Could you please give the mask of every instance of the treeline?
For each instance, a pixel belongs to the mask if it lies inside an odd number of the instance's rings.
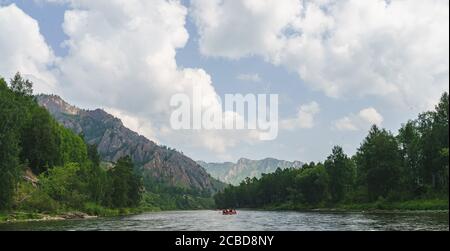
[[[345,154],[342,148],[338,146],[334,147],[330,156],[322,163],[313,163],[307,164],[301,169],[278,170],[274,173],[265,175],[260,179],[248,179],[239,186],[235,187],[231,186],[215,196],[216,205],[220,208],[257,208],[272,207],[278,205],[289,205],[293,208],[332,207],[339,205],[350,205],[379,202],[389,203],[415,200],[440,199],[448,202],[444,206],[448,208],[449,176],[449,95],[445,92],[435,110],[421,114],[416,120],[410,121],[403,125],[396,136],[384,129],[373,126],[359,148],[355,156],[350,157]]]
[[[23,210],[39,212],[55,212],[65,210],[88,210],[97,212],[102,208],[120,208],[137,207],[141,200],[142,186],[141,178],[135,173],[133,163],[129,157],[122,158],[111,168],[102,166],[96,146],[87,145],[82,137],[58,124],[46,110],[38,105],[33,95],[32,82],[23,79],[19,73],[8,84],[0,77],[0,210]]]

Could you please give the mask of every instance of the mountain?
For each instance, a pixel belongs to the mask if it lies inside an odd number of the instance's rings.
[[[129,155],[142,173],[145,182],[154,186],[172,187],[205,192],[215,192],[222,188],[223,184],[210,176],[201,166],[191,159],[179,152],[164,146],[160,146],[143,136],[125,127],[121,120],[100,109],[92,110],[83,110],[69,104],[60,97],[55,95],[39,95],[37,98],[38,103],[49,111],[59,123],[70,129],[76,133],[84,135],[85,140],[90,144],[98,146],[99,153],[103,160],[109,162],[114,162],[124,156]]]
[[[290,162],[271,158],[267,158],[262,160],[251,160],[243,158],[236,163],[227,162],[223,163],[208,163],[201,161],[196,162],[201,165],[209,173],[215,178],[220,180],[220,181],[234,185],[237,185],[247,178],[247,177],[252,178],[260,178],[262,174],[266,174],[275,172],[279,168],[283,169],[292,168],[301,168],[303,165],[303,163],[299,161]]]

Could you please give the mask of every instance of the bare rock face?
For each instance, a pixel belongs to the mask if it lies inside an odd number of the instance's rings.
[[[52,95],[40,95],[37,98],[39,104],[47,109],[55,118],[61,124],[78,134],[82,133],[89,144],[97,145],[99,153],[104,161],[115,162],[121,157],[129,155],[143,175],[145,179],[151,180],[165,185],[201,191],[213,192],[217,191],[223,187],[222,183],[214,179],[206,172],[204,168],[186,156],[179,152],[164,146],[160,146],[148,139],[125,127],[121,120],[100,109],[94,110],[83,110],[70,105],[58,96]]]

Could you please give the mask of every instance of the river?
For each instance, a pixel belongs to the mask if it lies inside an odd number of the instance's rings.
[[[305,212],[273,212],[244,210],[233,216],[224,216],[218,211],[182,211],[147,213],[133,216],[110,218],[102,218],[87,220],[76,220],[18,223],[0,224],[0,230],[8,230],[57,231],[61,230],[66,231],[156,231],[234,231],[242,230],[247,231],[382,231],[393,230],[397,231],[440,230],[449,231],[449,214],[424,212],[412,213],[339,213]]]

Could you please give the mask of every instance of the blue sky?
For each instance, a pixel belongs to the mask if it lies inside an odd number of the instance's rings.
[[[313,161],[325,160],[333,145],[342,145],[349,154],[354,153],[371,125],[376,123],[395,132],[404,121],[415,118],[418,113],[432,106],[432,102],[448,87],[448,55],[448,37],[443,30],[448,30],[448,1],[433,1],[434,5],[413,1],[409,3],[395,2],[391,9],[380,7],[375,0],[366,6],[342,0],[335,13],[316,15],[321,3],[313,1],[298,13],[291,13],[292,6],[301,0],[284,0],[276,5],[253,6],[251,1],[243,0],[241,5],[232,1],[221,5],[216,0],[212,5],[201,0],[180,2],[186,7],[184,28],[190,37],[180,46],[174,41],[176,74],[186,69],[203,69],[211,78],[211,85],[219,96],[236,93],[249,94],[274,93],[280,95],[280,120],[294,120],[300,123],[292,130],[281,128],[278,137],[275,141],[242,140],[240,134],[234,135],[220,133],[205,136],[204,144],[195,142],[195,137],[204,138],[193,133],[189,139],[184,133],[170,132],[157,122],[168,118],[159,112],[144,108],[148,105],[135,100],[143,109],[130,108],[129,103],[108,98],[95,98],[101,91],[87,94],[86,87],[104,88],[100,83],[111,81],[108,76],[103,79],[99,75],[83,89],[77,84],[93,75],[80,76],[78,67],[87,62],[79,48],[83,45],[81,32],[96,34],[89,28],[83,27],[67,35],[63,27],[65,11],[78,10],[92,11],[92,20],[99,20],[93,13],[115,13],[116,9],[105,5],[67,3],[49,3],[45,1],[15,0],[2,0],[0,4],[5,8],[13,3],[26,14],[14,15],[18,19],[29,16],[38,23],[40,33],[45,40],[42,46],[48,46],[54,55],[50,66],[38,66],[48,70],[48,75],[56,87],[50,90],[78,106],[89,108],[102,107],[124,120],[125,124],[154,140],[181,150],[194,159],[209,161],[235,161],[241,157],[256,159],[271,157],[288,160]],[[348,33],[347,22],[338,23],[340,13],[351,10],[373,12],[369,17],[382,18],[384,26],[371,27],[374,22],[363,16],[346,15],[360,20],[351,20],[357,33]],[[358,40],[358,46],[350,47],[349,60],[331,50],[342,44],[341,37]],[[313,125],[303,126],[298,112],[303,108],[309,115],[308,104],[315,103],[321,108],[319,112],[311,113]],[[420,48],[419,52],[409,50],[409,44],[403,36],[416,36],[426,27],[429,39],[411,45]],[[428,25],[411,23],[409,17],[419,15],[432,18]],[[250,17],[242,20],[242,28],[231,27],[235,13]],[[150,43],[160,44],[158,35],[133,33],[136,37],[143,36]],[[215,26],[211,25],[210,14],[219,9],[222,16]],[[311,42],[319,32],[330,35],[330,39],[320,40],[320,46]],[[119,90],[110,82],[110,96],[124,99]],[[12,71],[0,64],[0,74],[8,78]],[[259,81],[241,80],[241,75],[258,75]],[[114,40],[104,40],[119,51],[121,37],[104,36],[118,40],[117,46],[111,45]],[[398,22],[402,22],[404,33],[401,37],[395,29]],[[168,37],[183,41],[176,28]],[[298,29],[298,37],[291,37],[286,29]],[[447,10],[442,13],[436,13],[439,4],[447,5]],[[136,89],[135,93],[154,90],[146,87],[155,83],[147,83],[143,89]],[[163,32],[152,26],[147,30],[165,36]],[[262,44],[252,38],[259,37],[272,42]],[[239,30],[241,34],[228,33],[223,35],[220,30],[229,31]],[[18,69],[28,75],[26,66],[18,65]],[[156,14],[153,21],[167,23]],[[281,39],[274,42],[270,29]],[[221,143],[228,144],[222,151],[216,151]],[[159,93],[147,93],[149,97],[161,97]],[[259,23],[265,23],[269,28],[260,30]],[[155,4],[165,5],[164,0],[154,0]],[[72,45],[62,45],[66,40],[73,41]],[[434,68],[442,68],[438,73],[429,69]],[[260,11],[258,15],[251,16],[254,10]],[[302,48],[291,47],[296,44],[302,44]],[[443,22],[443,26],[436,26],[435,22]],[[277,47],[279,43],[285,43],[283,48]],[[339,92],[331,92],[336,85]],[[329,31],[320,31],[325,25]],[[99,32],[99,42],[104,32]],[[170,27],[180,25],[170,23]],[[162,83],[160,89],[168,85]],[[424,79],[430,82],[419,82]],[[291,15],[289,19],[282,17]]]

